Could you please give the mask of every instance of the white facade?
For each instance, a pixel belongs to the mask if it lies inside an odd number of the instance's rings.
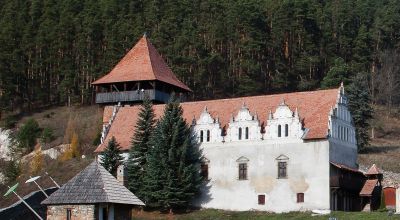
[[[204,132],[200,146],[208,171],[208,182],[202,189],[202,196],[195,201],[196,205],[206,208],[211,208],[242,211],[247,210],[259,210],[277,212],[302,211],[318,209],[323,210],[330,210],[330,161],[356,168],[357,152],[354,129],[351,116],[347,108],[347,101],[342,89],[340,89],[336,106],[333,106],[329,118],[329,130],[325,139],[317,140],[304,140],[308,130],[302,126],[298,110],[291,111],[284,101],[277,107],[275,112],[263,113],[268,119],[264,131],[261,129],[257,114],[252,114],[245,104],[238,111],[236,118],[232,116],[225,136],[224,137],[217,119],[213,119],[206,108],[199,118],[193,123],[195,132],[199,140],[200,132]],[[279,174],[280,161],[286,168],[283,177]],[[209,129],[211,137],[204,138],[204,136]]]

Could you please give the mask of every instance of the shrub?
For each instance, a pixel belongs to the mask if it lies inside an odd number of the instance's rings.
[[[43,129],[41,136],[41,142],[44,143],[48,143],[54,140],[53,129],[52,129],[48,127],[47,127]]]
[[[28,149],[29,151],[33,150],[34,145],[36,144],[36,140],[39,136],[41,130],[37,121],[33,119],[29,119],[22,125],[18,132],[16,136],[20,148]]]
[[[20,164],[20,163],[14,160],[12,160],[7,164],[6,168],[5,173],[6,182],[12,182],[16,180],[21,173]]]

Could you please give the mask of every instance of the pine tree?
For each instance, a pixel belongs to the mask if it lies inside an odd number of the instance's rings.
[[[337,88],[340,84],[342,82],[346,85],[348,85],[350,81],[349,79],[350,77],[350,69],[343,59],[341,58],[337,58],[334,63],[334,64],[323,79],[321,83],[321,87],[324,88]]]
[[[131,149],[129,153],[129,158],[127,164],[127,171],[128,187],[134,194],[140,198],[142,198],[143,192],[143,178],[147,162],[146,158],[148,153],[150,137],[154,129],[155,121],[155,116],[152,104],[148,97],[145,97],[138,115],[139,117],[135,127],[135,131],[132,138]]]
[[[113,175],[116,176],[117,169],[120,164],[122,163],[123,159],[123,158],[120,154],[120,147],[118,143],[116,141],[115,137],[112,137],[107,146],[105,150],[100,154],[102,158],[100,164],[108,171]]]
[[[198,193],[201,182],[199,171],[200,153],[195,143],[191,129],[182,117],[183,111],[180,105],[177,101],[173,100],[166,105],[163,118],[158,121],[153,135],[151,136],[149,153],[147,159],[147,168],[143,183],[145,186],[144,195],[144,199],[148,205],[161,207],[165,210],[172,210],[187,207],[191,199]]]
[[[369,137],[370,119],[372,119],[373,112],[373,108],[371,106],[371,101],[370,94],[368,88],[368,80],[365,74],[359,73],[355,77],[347,90],[347,96],[349,99],[349,109],[352,114],[353,119],[356,130],[356,136],[359,153],[360,152],[365,150],[369,143],[370,138]]]

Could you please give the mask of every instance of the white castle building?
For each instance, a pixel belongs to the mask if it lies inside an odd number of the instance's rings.
[[[364,197],[358,195],[367,177],[357,169],[357,146],[352,118],[347,106],[348,103],[343,85],[336,89],[269,95],[183,103],[184,117],[188,123],[192,125],[203,154],[201,168],[203,177],[207,180],[201,195],[193,204],[201,207],[230,210],[258,210],[280,212],[314,210],[361,210],[370,200],[376,187],[366,188]],[[98,89],[96,101],[104,106],[102,143],[95,152],[101,152],[110,138],[114,136],[127,155],[140,107],[131,103],[142,100],[144,93],[148,94],[155,103],[161,103],[167,100],[171,91],[183,93],[191,90],[177,79],[148,40],[144,36],[110,73],[94,83]],[[154,108],[157,118],[162,115],[165,104],[154,104]],[[123,178],[123,168],[120,168],[118,177]]]

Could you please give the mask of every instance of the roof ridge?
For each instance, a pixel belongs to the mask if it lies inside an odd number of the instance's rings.
[[[155,77],[153,78],[157,78],[155,71],[155,69],[153,65],[153,61],[150,52],[151,54],[149,46],[150,45],[154,47],[151,43],[147,38],[148,37],[143,36],[140,40],[144,39],[145,43],[145,45],[147,48],[146,52],[148,56],[150,64],[151,71],[153,76]]]

